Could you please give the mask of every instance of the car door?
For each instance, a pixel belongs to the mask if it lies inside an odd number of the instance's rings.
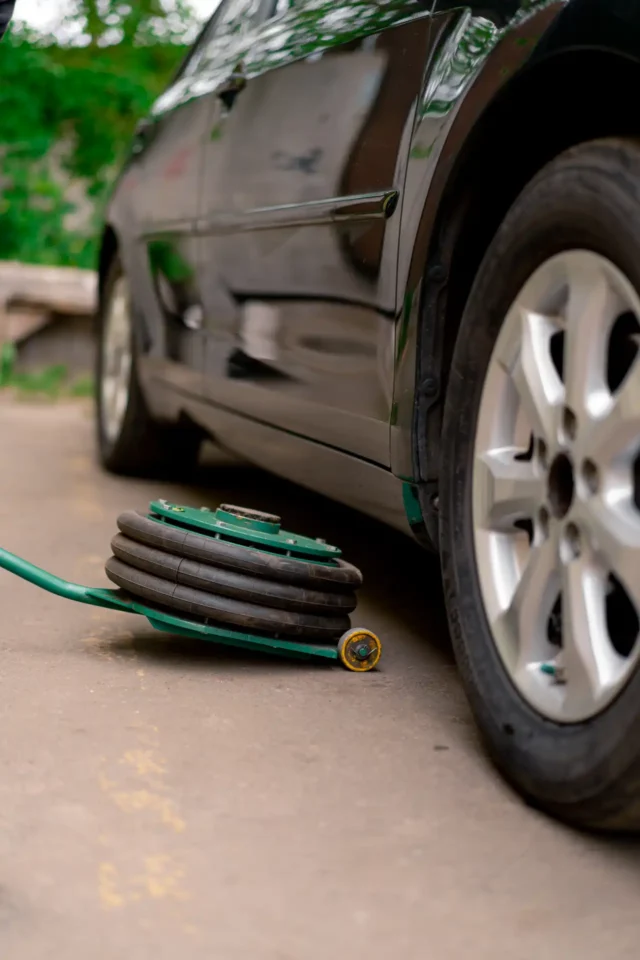
[[[204,143],[211,132],[213,102],[211,93],[217,84],[217,76],[211,68],[210,50],[220,38],[237,25],[238,0],[222,0],[204,29],[174,81],[155,103],[149,116],[139,124],[133,147],[134,157],[127,174],[136,184],[130,195],[135,198],[139,267],[135,272],[137,284],[147,282],[148,289],[143,292],[148,341],[143,363],[145,372],[190,393],[201,394],[205,334],[202,328],[203,311],[198,281],[198,242],[196,230],[200,199]],[[260,0],[247,0],[256,6]]]
[[[313,0],[267,0],[259,13],[263,18],[224,59],[228,76],[237,78],[229,96],[223,83],[216,121],[206,144],[200,217],[202,286],[207,341],[204,390],[210,402],[388,466],[392,388],[398,240],[398,208],[414,114],[429,48],[430,3],[411,0],[328,2]]]

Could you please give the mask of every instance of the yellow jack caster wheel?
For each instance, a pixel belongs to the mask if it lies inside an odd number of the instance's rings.
[[[344,634],[338,644],[338,656],[340,661],[346,669],[355,672],[367,672],[373,670],[379,663],[382,652],[382,645],[380,640],[373,632],[360,628],[355,628]]]

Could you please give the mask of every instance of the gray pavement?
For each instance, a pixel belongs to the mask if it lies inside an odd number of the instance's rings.
[[[94,465],[91,419],[86,407],[1,403],[0,544],[66,577],[100,585],[117,514],[162,494],[201,506],[226,499],[283,513],[289,527],[335,540],[366,575],[357,620],[379,632],[386,643],[382,669],[373,676],[252,656],[156,636],[141,620],[63,602],[0,572],[0,957],[4,960],[129,958],[133,960],[458,960],[541,960],[637,958],[640,948],[640,847],[631,841],[590,838],[573,833],[526,808],[498,779],[482,752],[451,660],[435,566],[415,545],[375,523],[262,473],[231,467],[203,470],[192,485],[180,488],[104,477]]]

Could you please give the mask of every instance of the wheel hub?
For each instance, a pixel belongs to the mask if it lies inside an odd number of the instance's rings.
[[[565,453],[560,453],[555,458],[548,476],[548,497],[553,516],[558,519],[563,519],[569,512],[573,503],[575,488],[574,469],[572,459]]]
[[[640,360],[637,341],[640,330],[640,298],[625,276],[609,260],[587,251],[570,251],[544,263],[527,282],[506,317],[488,367],[478,419],[474,452],[473,501],[475,551],[482,597],[492,636],[507,672],[522,696],[541,714],[560,723],[581,722],[603,711],[630,680],[640,661],[640,500],[638,486],[640,455]]]

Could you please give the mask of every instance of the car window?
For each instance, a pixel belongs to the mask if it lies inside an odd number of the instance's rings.
[[[182,65],[175,79],[177,81],[191,76],[196,73],[204,51],[216,31],[218,23],[224,7],[228,4],[229,0],[222,0],[208,22],[204,25],[193,46]]]
[[[199,73],[207,68],[216,39],[231,31],[240,24],[244,14],[256,5],[256,0],[222,0],[217,5],[209,20],[204,26],[187,57],[182,64],[171,84],[155,102],[151,112],[154,117],[187,102],[192,96],[199,94],[194,85]],[[211,0],[213,6],[216,0]]]
[[[224,0],[217,17],[202,46],[202,51],[196,67],[198,71],[208,69],[219,60],[225,53],[233,48],[235,41],[240,41],[247,32],[259,22],[261,0]]]
[[[227,0],[221,14],[216,35],[232,35],[243,32],[247,28],[255,21],[261,5],[261,0]]]

